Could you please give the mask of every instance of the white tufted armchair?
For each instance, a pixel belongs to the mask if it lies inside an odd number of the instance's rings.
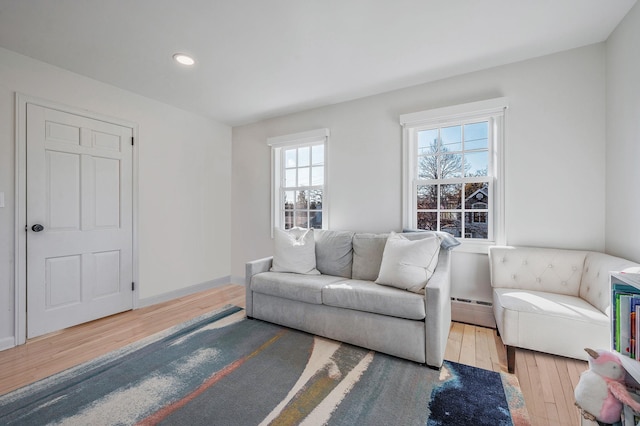
[[[579,359],[586,359],[585,347],[610,349],[610,326],[609,317],[610,307],[609,272],[621,271],[640,266],[627,260],[597,252],[543,248],[494,246],[489,249],[491,284],[493,288],[493,309],[499,334],[507,348],[508,372],[514,373],[515,357],[515,347],[524,348]]]

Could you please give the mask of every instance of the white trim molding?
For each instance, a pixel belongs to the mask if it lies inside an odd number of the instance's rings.
[[[274,147],[280,147],[290,145],[299,145],[316,142],[324,140],[325,141],[330,135],[330,130],[327,128],[322,128],[298,133],[267,138],[267,145]]]
[[[474,102],[444,107],[400,115],[400,123],[403,127],[408,126],[412,127],[442,122],[453,121],[460,118],[471,118],[475,115],[489,115],[493,113],[501,112],[508,108],[508,101],[506,97],[501,97],[488,100]]]
[[[278,199],[282,183],[281,168],[281,156],[283,153],[283,148],[316,144],[324,144],[324,175],[322,205],[322,225],[323,229],[328,229],[329,223],[329,208],[328,171],[329,143],[330,131],[327,127],[303,132],[272,137],[267,138],[267,145],[271,147],[271,237],[273,238],[274,229],[280,225],[280,207]]]
[[[25,230],[27,225],[26,220],[27,213],[26,198],[27,187],[26,182],[26,145],[27,141],[26,128],[27,118],[26,114],[27,104],[33,104],[97,120],[109,122],[132,129],[132,133],[135,141],[132,152],[132,205],[133,213],[132,264],[133,281],[136,283],[132,298],[132,304],[134,309],[138,307],[139,288],[138,241],[138,168],[139,148],[138,127],[136,123],[88,111],[20,93],[15,93],[15,228],[14,251],[15,260],[14,265],[14,293],[15,297],[14,306],[14,341],[16,346],[26,342],[27,326],[27,275],[26,246],[27,238]]]
[[[508,101],[505,97],[450,106],[400,115],[399,119],[402,129],[403,153],[402,157],[403,179],[402,183],[403,199],[402,215],[404,228],[416,228],[416,214],[417,196],[415,189],[417,175],[417,132],[425,130],[459,125],[476,120],[480,121],[489,120],[489,150],[490,156],[488,162],[489,172],[488,177],[490,196],[492,203],[488,211],[489,218],[488,227],[489,239],[462,238],[462,244],[456,251],[479,253],[487,253],[489,245],[506,243],[505,227],[504,176],[504,150],[505,118]],[[454,183],[467,182],[469,178],[464,179],[460,178]]]
[[[139,300],[139,308],[142,308],[169,301],[182,297],[208,290],[225,285],[231,284],[231,276],[225,276],[219,278],[183,288],[163,294],[142,299]]]

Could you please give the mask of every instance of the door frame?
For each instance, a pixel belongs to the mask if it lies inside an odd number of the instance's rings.
[[[92,119],[111,123],[132,129],[132,133],[135,141],[132,151],[132,256],[133,282],[139,283],[138,246],[138,154],[139,141],[137,124],[129,121],[75,108],[55,102],[16,92],[15,97],[15,209],[14,262],[14,342],[15,346],[26,343],[27,327],[27,224],[26,216],[27,212],[26,198],[27,192],[26,178],[27,172],[26,152],[27,136],[26,132],[27,116],[27,104],[33,104]],[[135,285],[132,295],[133,309],[139,308],[139,286]]]

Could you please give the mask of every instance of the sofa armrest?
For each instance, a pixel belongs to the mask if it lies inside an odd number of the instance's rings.
[[[259,273],[265,272],[269,271],[272,265],[273,256],[268,257],[252,261],[246,263],[245,268],[245,282],[246,304],[245,309],[247,317],[252,317],[253,305],[252,303],[253,299],[253,293],[251,290],[251,281],[253,276]]]
[[[426,364],[433,367],[440,367],[444,359],[444,355],[451,325],[451,280],[450,276],[451,254],[450,250],[441,250],[439,256],[436,268],[425,289],[425,299],[426,309],[425,326],[426,334],[425,338],[426,350]]]
[[[250,286],[251,278],[256,274],[269,271],[272,265],[273,256],[264,258],[252,261],[246,263],[245,270],[245,284],[248,289]]]

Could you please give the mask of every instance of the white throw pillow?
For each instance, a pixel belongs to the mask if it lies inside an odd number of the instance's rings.
[[[289,272],[303,274],[320,274],[316,267],[315,244],[313,229],[293,228],[287,231],[279,229],[275,229],[274,236],[274,253],[271,271],[278,272]]]
[[[425,286],[433,274],[437,264],[440,247],[440,239],[434,235],[421,239],[411,241],[400,235],[393,232],[388,237],[384,250],[379,274],[376,283],[407,290],[418,293],[424,293]]]

